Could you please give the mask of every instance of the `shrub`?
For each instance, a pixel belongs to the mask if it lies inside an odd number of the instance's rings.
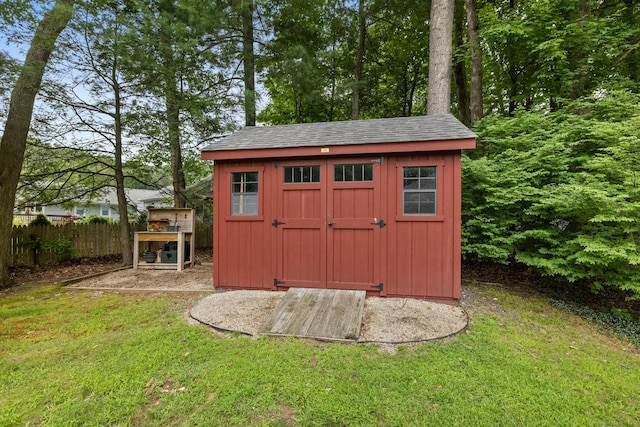
[[[546,275],[559,276],[571,282],[586,279],[592,283],[594,291],[608,285],[631,291],[640,299],[640,154],[637,149],[640,142],[640,96],[626,93],[611,93],[602,99],[575,104],[555,113],[522,112],[511,118],[487,117],[475,129],[480,138],[478,149],[463,160],[463,252],[465,256],[505,263],[518,262],[534,268]],[[629,113],[625,117],[615,113],[624,103]]]
[[[13,218],[12,224],[14,227],[17,226],[25,226],[29,224],[24,220],[20,218]]]
[[[34,219],[30,222],[30,225],[43,226],[47,225],[51,225],[51,223],[48,219],[46,215],[43,213],[38,213]]]
[[[87,218],[77,221],[78,224],[112,224],[116,222],[114,220],[110,218],[93,215],[92,215]]]
[[[73,246],[73,242],[69,240],[65,239],[61,239],[57,240],[42,240],[40,247],[43,250],[54,252],[58,260],[65,260],[77,258],[79,254],[78,250]]]

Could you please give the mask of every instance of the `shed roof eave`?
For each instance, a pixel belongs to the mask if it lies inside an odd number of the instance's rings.
[[[390,154],[397,153],[451,151],[475,148],[476,144],[475,138],[447,140],[381,143],[340,145],[264,148],[247,148],[223,150],[202,150],[201,155],[201,160],[230,160],[296,157],[327,157],[351,155]]]

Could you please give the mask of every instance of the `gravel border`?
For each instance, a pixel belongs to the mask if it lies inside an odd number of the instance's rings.
[[[466,330],[469,323],[469,316],[462,307],[407,298],[369,297],[365,301],[363,322],[358,343],[399,344],[415,343],[446,338]],[[255,337],[259,337],[261,328],[285,293],[281,292],[250,290],[236,290],[211,294],[203,298],[191,309],[190,314],[192,318],[219,331],[235,332]]]

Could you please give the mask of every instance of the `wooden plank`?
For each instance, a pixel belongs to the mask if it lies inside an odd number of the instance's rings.
[[[283,329],[289,322],[302,295],[298,290],[299,288],[290,288],[285,295],[285,296],[280,302],[272,314],[262,327],[262,332],[267,333],[273,331],[273,333],[277,334],[281,333]]]
[[[330,340],[351,341],[358,340],[364,307],[366,291],[299,288],[290,288],[261,329],[261,333],[270,335],[293,336]]]

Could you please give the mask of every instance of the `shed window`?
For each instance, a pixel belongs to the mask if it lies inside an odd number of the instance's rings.
[[[294,166],[284,167],[284,183],[316,183],[320,182],[320,168],[319,164],[314,166]]]
[[[334,165],[334,182],[352,182],[373,181],[373,164],[369,163],[363,164],[346,164]]]
[[[422,166],[418,167],[403,167],[403,215],[436,215],[437,211],[436,201],[437,199],[437,166]]]
[[[232,216],[251,216],[258,215],[258,172],[234,172],[232,175]]]

